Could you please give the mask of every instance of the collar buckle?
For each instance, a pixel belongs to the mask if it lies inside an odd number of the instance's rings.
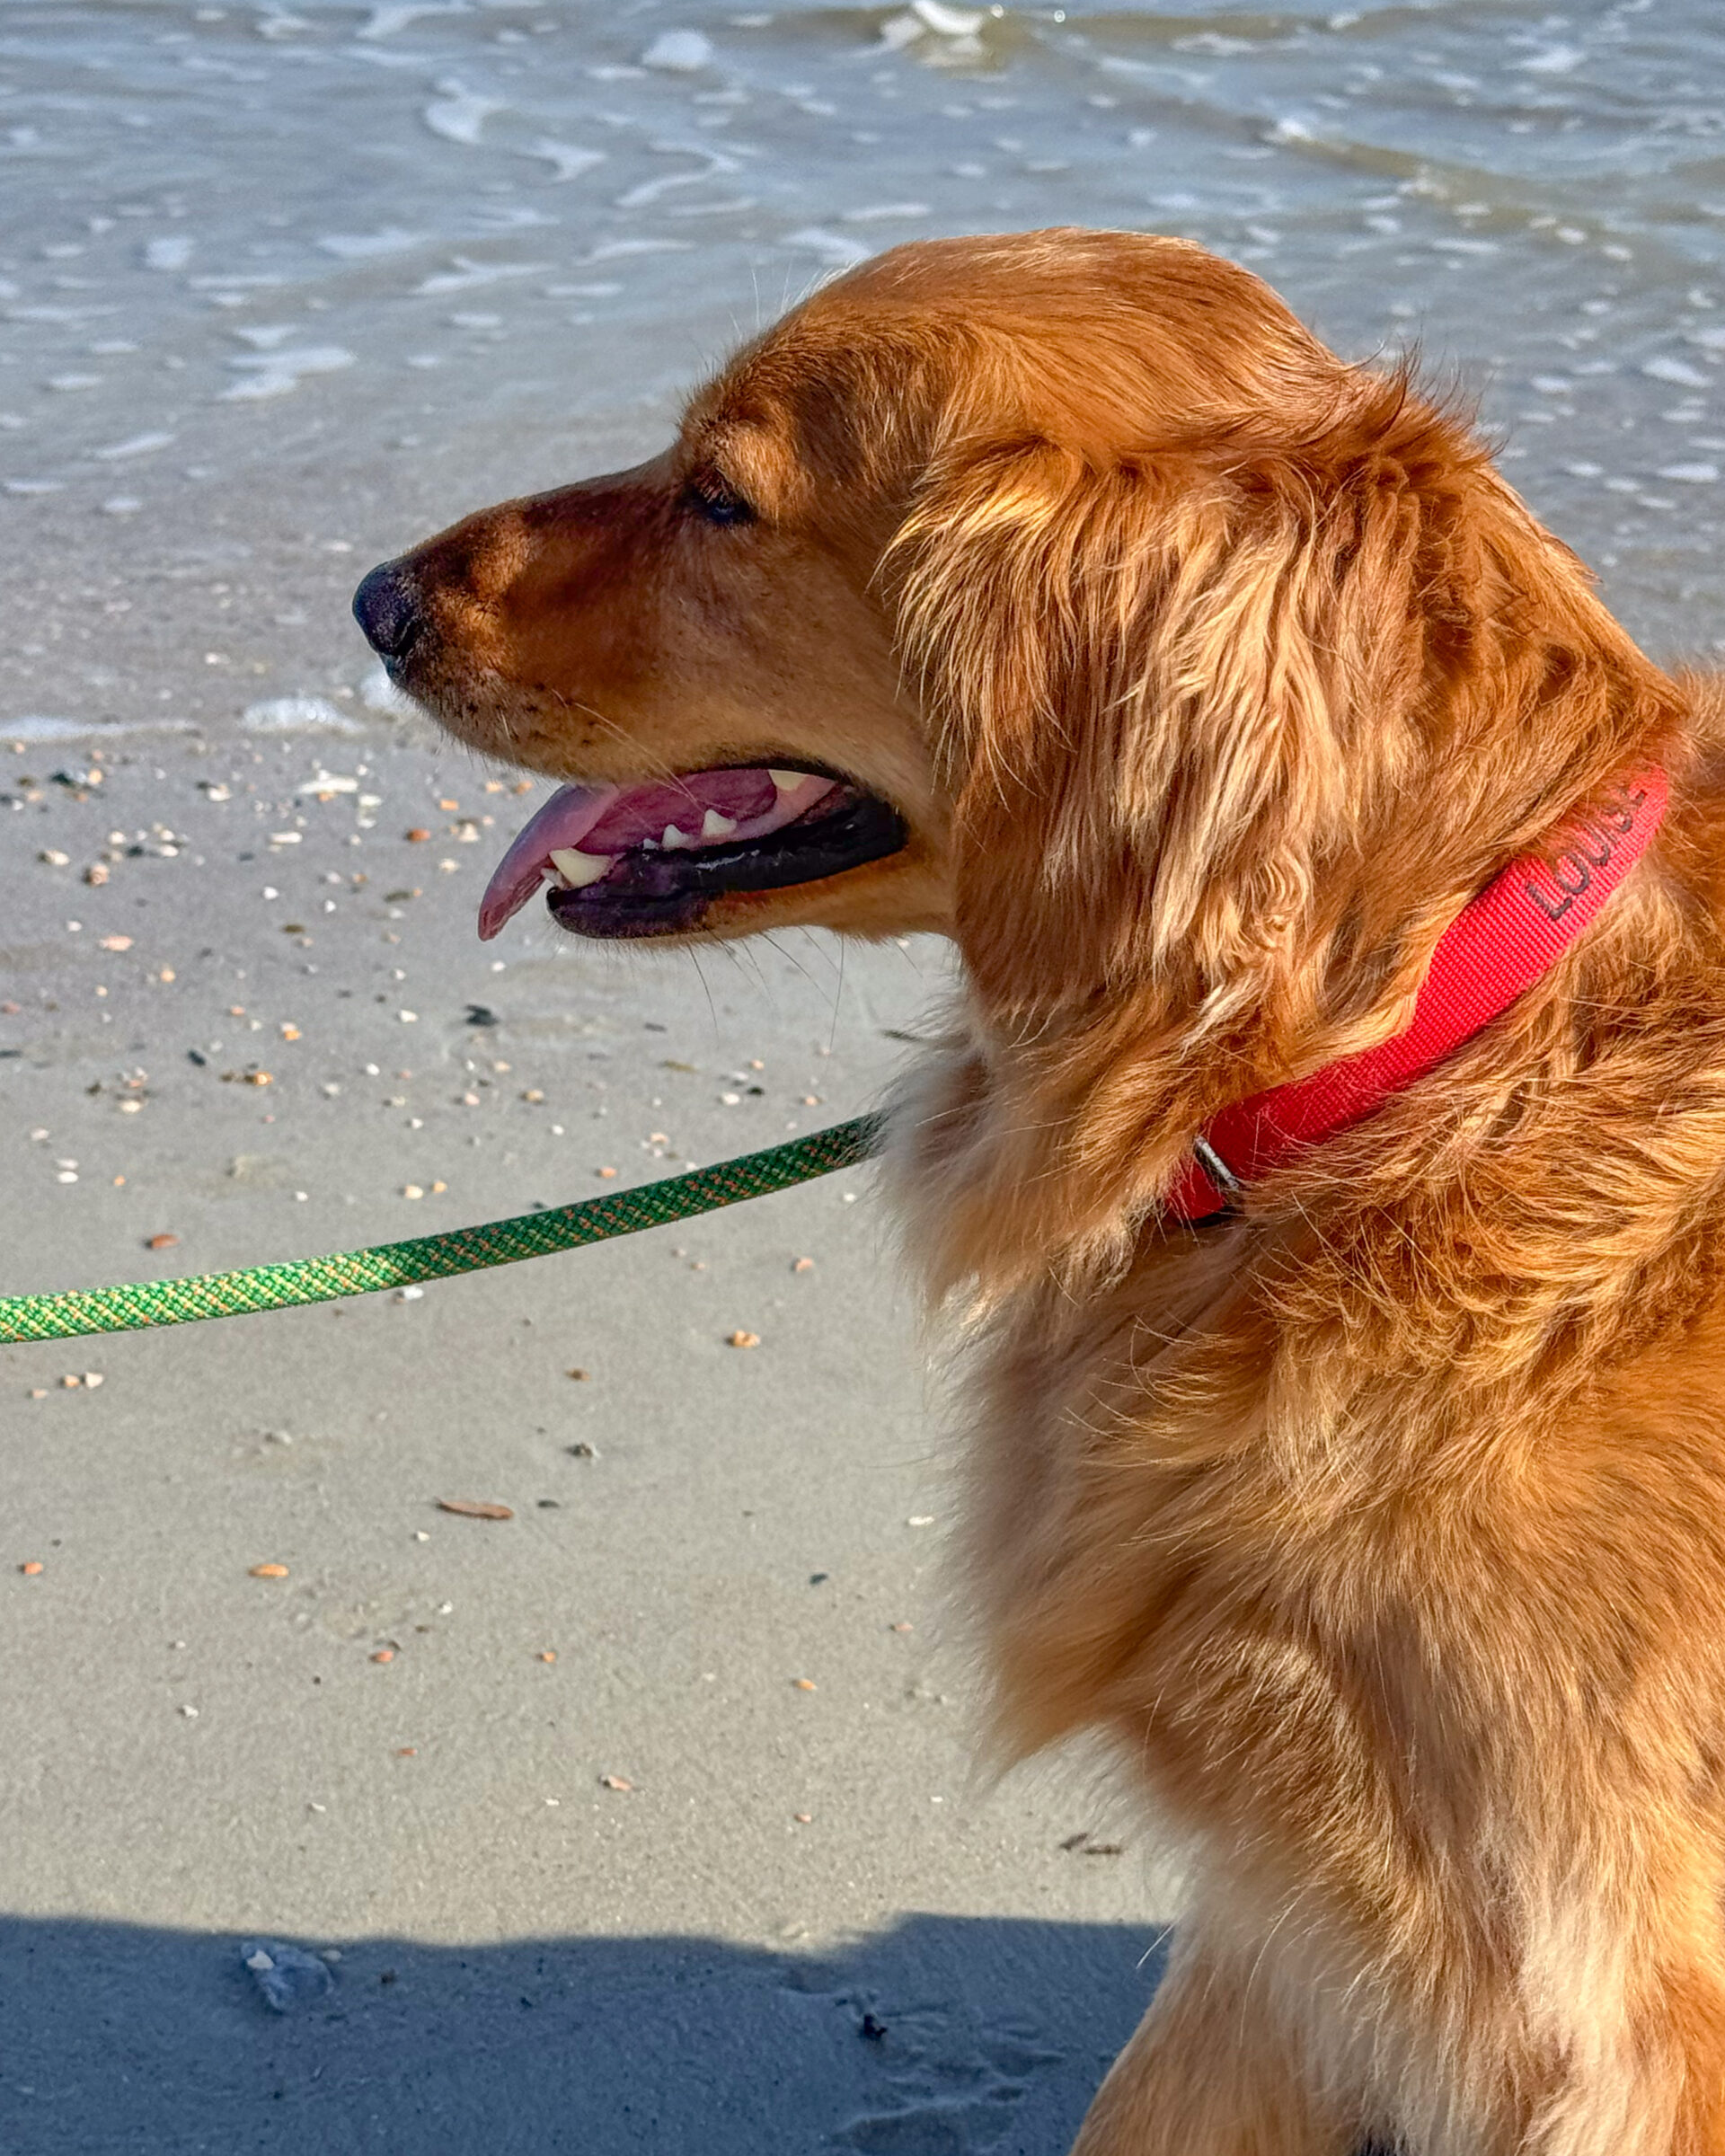
[[[1209,1141],[1201,1134],[1194,1137],[1191,1146],[1192,1156],[1230,1206],[1243,1203],[1247,1194],[1247,1185],[1228,1165]]]

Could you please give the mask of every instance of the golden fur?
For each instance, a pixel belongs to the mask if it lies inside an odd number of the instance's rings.
[[[1340,364],[1253,278],[1185,243],[1072,231],[900,248],[833,284],[744,351],[694,400],[675,447],[640,470],[482,513],[407,558],[430,623],[408,682],[466,740],[560,776],[615,780],[724,763],[824,762],[896,803],[913,833],[905,853],[823,882],[722,900],[703,933],[809,921],[866,934],[942,928],[963,957],[962,1003],[899,1103],[892,1182],[916,1260],[970,1325],[969,1586],[986,1629],[1006,1754],[1101,1727],[1191,1848],[1197,1894],[1168,1975],[1080,2134],[1081,2156],[1346,2156],[1370,2136],[1420,2156],[1725,2156],[1725,700],[1643,658],[1460,422],[1399,371]],[[1154,1214],[1200,1126],[1222,1105],[1396,1033],[1443,927],[1494,872],[1637,756],[1666,764],[1673,807],[1649,855],[1546,979],[1430,1076],[1252,1188],[1243,1215],[1190,1232]],[[718,530],[683,512],[686,484],[715,473],[756,506],[758,523]]]

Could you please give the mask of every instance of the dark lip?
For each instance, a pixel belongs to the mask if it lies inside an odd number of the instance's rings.
[[[845,789],[846,798],[837,808],[791,824],[762,839],[734,846],[668,852],[630,852],[604,881],[577,891],[553,885],[547,894],[547,908],[561,926],[588,937],[613,940],[638,939],[691,932],[713,900],[732,893],[784,888],[829,877],[898,853],[908,843],[909,828],[895,808],[831,773]]]

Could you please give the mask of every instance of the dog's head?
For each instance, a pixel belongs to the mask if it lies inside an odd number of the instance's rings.
[[[552,911],[571,930],[599,935],[737,934],[792,920],[867,932],[965,925],[1022,961],[1022,905],[1001,911],[1002,880],[1119,944],[1115,874],[1123,863],[1137,894],[1159,884],[1163,951],[1198,925],[1199,864],[1225,822],[1251,890],[1231,877],[1231,907],[1255,917],[1298,906],[1304,872],[1269,808],[1308,821],[1339,763],[1314,658],[1288,632],[1333,595],[1279,587],[1269,554],[1321,516],[1362,585],[1412,544],[1404,523],[1367,516],[1362,481],[1346,503],[1316,499],[1297,450],[1350,417],[1364,443],[1400,388],[1340,367],[1256,279],[1186,244],[1127,235],[1059,234],[901,248],[830,286],[743,352],[692,401],[674,446],[645,465],[481,512],[366,579],[356,609],[396,681],[467,742],[574,785],[497,888],[486,927],[550,877]],[[1322,667],[1381,674],[1406,661],[1405,624],[1372,618],[1358,649],[1324,653]]]
[[[1393,1030],[1441,925],[1462,897],[1644,738],[1650,670],[1598,605],[1574,560],[1528,516],[1463,425],[1413,392],[1404,370],[1343,365],[1257,278],[1190,244],[1134,234],[1056,232],[901,247],[831,284],[744,350],[691,402],[674,446],[643,466],[479,513],[365,579],[355,605],[395,681],[469,744],[569,782],[518,842],[487,898],[487,933],[549,879],[553,915],[590,936],[736,935],[794,922],[869,934],[946,929],[960,942],[985,1033],[1043,1070],[1023,1115],[1079,1129],[1078,1098],[1136,1103],[1093,1122],[1099,1143],[1147,1162],[1146,1056],[1237,1094]],[[1186,1128],[1216,1103],[1179,1101]]]

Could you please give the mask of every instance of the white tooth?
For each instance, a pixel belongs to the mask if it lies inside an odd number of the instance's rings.
[[[672,823],[665,826],[659,844],[663,850],[687,849],[694,842]]]
[[[549,858],[567,884],[575,888],[586,888],[602,879],[614,865],[615,856],[588,854],[574,848],[553,850]]]
[[[773,768],[769,768],[768,775],[780,793],[786,793],[793,791],[806,782],[809,774],[799,772]]]
[[[701,832],[702,840],[711,841],[730,836],[738,827],[736,821],[710,808],[705,811]]]

